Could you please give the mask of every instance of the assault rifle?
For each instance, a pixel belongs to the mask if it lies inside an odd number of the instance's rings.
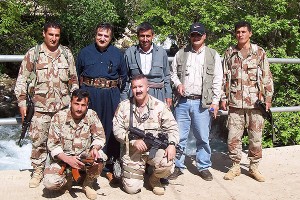
[[[34,104],[32,100],[31,96],[28,90],[29,83],[27,83],[26,103],[27,110],[26,111],[26,115],[22,123],[22,128],[20,138],[18,142],[18,144],[21,148],[23,144],[24,143],[22,143],[30,126],[32,118],[34,114]]]
[[[270,124],[272,128],[272,140],[273,144],[276,144],[277,142],[276,133],[278,133],[279,132],[277,127],[274,123],[271,110],[270,109],[266,110],[266,104],[260,100],[258,99],[255,103],[256,106],[262,113],[263,118],[267,120]]]
[[[129,130],[130,132],[128,136],[129,136],[129,140],[143,139],[149,150],[149,157],[152,158],[154,157],[157,150],[160,149],[165,149],[168,147],[169,143],[167,138],[165,134],[159,133],[157,137],[156,137],[151,133],[146,133],[143,131],[135,127],[129,127]],[[176,149],[176,158],[179,158],[183,153],[183,152],[179,146],[177,144]]]
[[[104,160],[102,158],[98,158],[96,161],[92,156],[88,156],[87,154],[81,154],[78,160],[83,163],[84,163],[86,167],[88,167],[93,166],[94,162],[102,164],[102,168]],[[71,170],[73,178],[77,183],[80,178],[81,178],[80,170],[78,169],[72,168]],[[60,175],[63,175],[64,172],[69,165],[67,163],[63,163],[61,168],[59,172]]]

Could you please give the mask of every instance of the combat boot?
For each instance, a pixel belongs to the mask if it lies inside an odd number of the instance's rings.
[[[164,195],[165,190],[160,181],[160,178],[157,178],[153,173],[149,178],[149,183],[153,190],[152,190],[154,194],[159,195]]]
[[[72,189],[73,183],[73,179],[72,174],[67,174],[66,177],[67,182],[66,183],[61,189],[62,194],[63,193],[67,193]]]
[[[259,182],[265,182],[265,179],[261,173],[260,173],[256,164],[250,164],[249,171],[250,176],[251,176],[256,180]]]
[[[240,175],[241,174],[241,170],[240,165],[239,163],[233,163],[232,167],[229,170],[225,175],[223,178],[226,180],[233,180],[235,177]]]
[[[38,167],[34,169],[32,176],[29,182],[29,186],[30,188],[34,188],[38,187],[40,183],[43,178],[43,167]]]
[[[89,199],[93,199],[91,200],[97,199],[97,193],[93,188],[92,186],[94,181],[94,178],[89,177],[87,176],[84,181],[83,184],[83,188],[82,186],[84,193],[85,191],[86,197]]]

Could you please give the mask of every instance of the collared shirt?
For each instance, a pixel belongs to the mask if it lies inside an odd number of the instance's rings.
[[[274,90],[272,74],[270,70],[269,63],[264,49],[260,47],[255,44],[251,44],[251,48],[246,58],[244,58],[241,52],[237,46],[232,46],[227,49],[225,53],[223,62],[224,78],[225,82],[223,90],[226,95],[228,99],[228,103],[230,107],[251,109],[255,107],[255,103],[259,96],[260,92],[263,96],[266,103],[271,103]]]
[[[186,78],[183,84],[185,88],[185,96],[202,95],[203,73],[205,61],[205,45],[196,52],[195,50],[190,51],[187,60],[187,66],[185,74]],[[214,76],[212,88],[214,93],[212,103],[218,104],[221,96],[221,88],[223,76],[223,73],[220,54],[216,53],[215,57],[215,61]],[[171,80],[172,80],[177,88],[179,84],[182,84],[177,74],[177,58],[178,54],[176,54],[173,61],[172,66]]]
[[[53,158],[59,154],[64,153],[68,155],[78,155],[84,152],[88,153],[91,147],[95,145],[104,146],[105,142],[105,136],[103,127],[95,111],[89,109],[84,117],[78,124],[74,122],[70,109],[66,109],[61,111],[60,111],[53,116],[51,122],[47,144],[47,146]]]
[[[152,133],[155,137],[160,133],[166,134],[170,143],[172,141],[178,144],[179,140],[179,131],[177,123],[174,118],[173,114],[167,106],[167,105],[162,102],[149,94],[149,99],[147,105],[142,112],[139,112],[134,101],[133,108],[133,127],[136,127],[146,132]],[[130,119],[130,100],[127,99],[121,102],[116,110],[115,115],[113,121],[113,128],[114,134],[116,138],[119,142],[124,143],[125,141],[125,135],[128,134],[128,131]]]
[[[152,65],[152,59],[153,47],[153,43],[150,48],[147,52],[143,51],[143,49],[139,47],[139,50],[141,62],[141,69],[144,75],[148,75],[151,69]]]
[[[83,76],[94,78],[104,78],[110,80],[116,80],[121,77],[122,86],[119,88],[124,88],[126,82],[127,76],[127,70],[125,62],[124,57],[120,50],[113,45],[109,45],[103,52],[98,49],[96,43],[94,43],[89,45],[81,50],[78,56],[76,65],[78,77]]]
[[[44,43],[43,43],[38,51],[38,58],[37,58],[35,47],[31,48],[26,54],[22,62],[18,76],[15,89],[15,93],[18,99],[18,103],[19,107],[26,107],[27,80],[34,74],[36,75],[36,81],[33,80],[32,86],[34,86],[34,94],[33,99],[35,106],[35,111],[46,112],[55,112],[69,105],[70,101],[70,93],[79,87],[78,84],[78,80],[73,56],[70,50],[66,47],[59,45],[57,52],[54,56],[48,53]],[[35,66],[35,73],[34,70],[34,59],[38,59]],[[63,51],[65,51],[67,59],[64,54]]]

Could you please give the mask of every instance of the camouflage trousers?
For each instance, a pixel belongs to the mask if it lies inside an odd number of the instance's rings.
[[[61,169],[61,164],[57,163],[52,163],[51,165],[46,167],[44,171],[44,178],[43,183],[45,187],[46,188],[50,190],[58,190],[60,189],[67,184],[68,181],[72,181],[72,175],[71,168],[67,167],[65,171],[61,174],[59,172]],[[103,163],[99,163],[89,167],[84,167],[84,169],[80,170],[80,174],[86,173],[84,174],[86,174],[85,178],[87,178],[91,180],[94,180],[98,178],[103,168]]]
[[[55,113],[50,112],[52,113],[35,112],[33,117],[32,120],[29,132],[29,135],[32,141],[31,163],[34,169],[35,168],[40,167],[44,168],[45,167],[45,163],[47,156],[47,143],[48,133],[50,126],[51,119],[52,117]]]
[[[174,161],[168,161],[166,156],[164,157],[165,150],[159,149],[156,153],[154,157],[150,159],[148,155],[142,154],[138,151],[132,152],[129,154],[132,156],[124,155],[122,158],[122,172],[123,170],[122,179],[122,184],[125,191],[130,194],[134,194],[140,191],[144,184],[144,177],[143,177],[145,170],[146,163],[147,163],[154,168],[153,175],[158,178],[165,178],[171,174],[174,170],[175,165]]]
[[[228,136],[228,146],[229,156],[232,161],[236,163],[240,163],[242,156],[242,143],[241,139],[243,135],[245,127],[247,129],[249,141],[249,146],[248,157],[250,160],[251,164],[258,163],[262,157],[262,133],[264,126],[264,119],[261,112],[257,109],[242,109],[230,107],[229,109],[228,124],[229,133]]]

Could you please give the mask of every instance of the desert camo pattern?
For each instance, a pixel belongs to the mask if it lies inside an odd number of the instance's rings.
[[[60,111],[54,115],[51,121],[48,138],[47,146],[52,158],[55,158],[56,155],[63,152],[67,155],[79,155],[84,152],[89,153],[91,146],[96,145],[103,147],[105,143],[105,136],[103,127],[95,111],[88,109],[88,110],[84,118],[77,124],[73,119],[70,109],[66,109]]]
[[[158,149],[153,158],[146,152],[141,152],[134,148],[133,145],[134,140],[130,141],[126,141],[126,134],[128,134],[130,115],[130,100],[124,100],[119,105],[116,111],[113,121],[114,126],[113,128],[116,139],[123,144],[122,146],[129,149],[122,150],[127,153],[122,155],[122,166],[123,170],[122,177],[122,183],[125,191],[131,194],[137,193],[143,187],[144,183],[143,175],[145,171],[146,162],[153,167],[153,171],[152,175],[158,178],[165,178],[171,174],[174,170],[175,164],[173,159],[169,161],[165,155],[165,149]],[[145,131],[145,133],[149,132],[156,136],[161,132],[168,135],[168,141],[173,141],[176,145],[179,140],[179,132],[177,123],[174,118],[172,113],[166,104],[149,95],[149,99],[147,107],[146,106],[140,114],[133,99],[133,126]]]
[[[224,87],[224,94],[226,94],[226,86],[229,91],[229,95],[227,94],[228,101],[229,107],[242,108],[253,108],[256,101],[259,97],[260,90],[264,99],[260,99],[266,102],[271,103],[274,89],[272,75],[269,67],[269,63],[267,59],[266,52],[260,47],[256,45],[251,44],[250,53],[249,51],[248,57],[244,59],[240,51],[234,46],[228,48],[225,53],[223,62],[224,78],[225,82]]]
[[[35,106],[35,110],[41,112],[55,112],[69,105],[70,101],[70,93],[79,87],[78,84],[78,80],[73,56],[71,52],[67,47],[59,46],[56,54],[52,55],[46,50],[43,43],[40,47],[38,58],[36,65],[36,81],[33,80],[34,83],[30,83],[33,88],[33,101]],[[18,102],[19,107],[26,107],[26,96],[27,86],[26,82],[33,76],[31,72],[34,72],[34,66],[35,52],[35,47],[32,47],[26,54],[21,64],[15,88],[15,92]],[[63,54],[63,48],[64,48],[67,55],[67,59]]]

